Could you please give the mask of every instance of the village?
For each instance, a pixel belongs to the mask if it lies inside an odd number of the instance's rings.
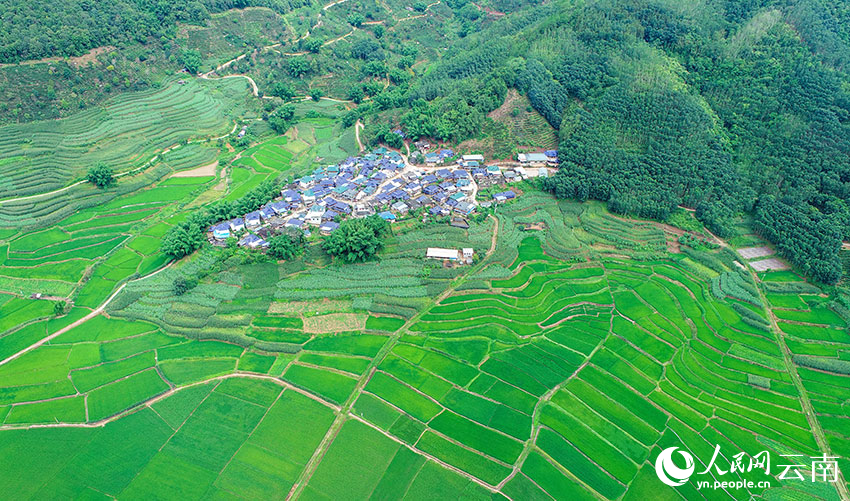
[[[478,210],[513,199],[517,196],[506,185],[533,178],[549,176],[557,164],[557,152],[518,154],[518,166],[484,165],[483,155],[457,155],[449,148],[428,153],[429,145],[423,142],[416,142],[417,152],[410,156],[418,161],[424,159],[424,164],[411,164],[401,153],[381,147],[363,156],[350,157],[341,163],[315,169],[312,173],[296,179],[282,189],[279,197],[257,210],[236,218],[212,225],[208,230],[208,240],[213,245],[224,246],[229,238],[238,237],[237,246],[261,250],[269,246],[268,238],[285,231],[301,231],[308,237],[315,231],[327,236],[337,229],[342,219],[367,217],[375,214],[391,223],[409,217],[414,213],[423,217],[451,217],[451,225],[469,227],[466,218]],[[472,249],[451,249],[429,248],[425,258],[471,263]],[[485,189],[491,195],[482,200]],[[505,189],[493,193],[494,188]]]

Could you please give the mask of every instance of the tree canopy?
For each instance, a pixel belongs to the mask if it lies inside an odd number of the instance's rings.
[[[191,214],[182,222],[171,228],[164,236],[161,243],[161,249],[165,254],[178,259],[190,254],[202,246],[205,241],[205,234],[209,227],[214,223],[240,216],[257,209],[271,200],[279,193],[279,187],[275,182],[265,181],[235,201],[223,201],[212,204]]]
[[[86,180],[91,183],[100,188],[106,188],[110,186],[115,182],[113,169],[109,166],[103,163],[98,163],[88,169]]]
[[[390,233],[390,224],[378,216],[374,215],[369,217],[360,219],[348,219],[342,222],[338,228],[322,242],[322,247],[327,253],[342,260],[347,263],[366,261],[377,253],[383,246],[385,237]]]
[[[302,253],[304,249],[304,236],[302,232],[298,231],[296,232],[279,234],[269,239],[268,254],[273,257],[279,260],[289,260],[294,258]]]
[[[210,13],[222,12],[229,9],[251,7],[268,7],[282,14],[310,4],[310,0],[195,0],[187,2],[149,2],[126,0],[113,0],[106,2],[82,0],[59,0],[48,2],[22,2],[15,0],[0,0],[0,18],[4,28],[0,33],[0,63],[9,63],[51,56],[80,56],[92,48],[131,42],[144,42],[149,38],[173,38],[177,22],[202,23],[210,17]]]

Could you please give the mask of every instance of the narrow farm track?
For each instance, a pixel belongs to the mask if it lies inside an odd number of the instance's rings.
[[[441,3],[442,1],[438,0],[427,5],[423,12],[424,13],[409,16],[401,18],[395,20],[396,22],[407,21],[416,19],[424,17],[427,15],[427,11],[432,7]]]
[[[247,52],[225,62],[208,72],[198,75],[202,79],[209,80],[231,78],[243,78],[247,79],[252,89],[253,97],[259,97],[259,88],[254,79],[248,75],[242,74],[219,76],[212,76],[216,73],[247,57],[251,52]],[[88,182],[83,180],[52,191],[31,195],[0,200],[0,204],[24,201],[57,195]],[[139,172],[149,167],[162,155],[180,147],[179,143],[156,154],[146,163],[142,166],[123,173],[116,174],[115,177],[121,177]],[[351,31],[343,35],[324,42],[321,46],[327,46],[347,38],[358,30],[354,26]],[[192,141],[188,143],[203,142],[209,140],[214,141],[225,138],[235,133],[238,128],[238,122],[233,128],[230,133],[219,136]],[[353,101],[323,96],[319,99],[344,104],[349,104]],[[348,0],[337,0],[324,6],[321,10],[325,11],[334,6],[345,2]],[[283,44],[279,42],[261,48],[260,51],[273,50]],[[303,36],[293,41],[296,42],[308,38],[312,32],[308,30]],[[288,53],[278,51],[280,54],[294,56],[306,54],[306,52]],[[425,14],[398,19],[401,20],[408,20],[425,16]],[[428,5],[425,9],[426,13],[430,7],[442,3],[439,0]],[[363,152],[363,147],[359,140],[359,133],[357,133],[358,143]],[[322,22],[320,18],[314,28],[320,26]],[[263,99],[272,99],[274,96],[262,96]],[[310,96],[303,96],[302,100],[310,99]]]
[[[200,79],[210,80],[232,78],[243,78],[247,79],[252,88],[252,95],[260,98],[258,86],[253,78],[245,74],[238,74],[218,76],[212,76],[220,71],[229,67],[234,63],[247,57],[252,52],[248,52],[240,55],[199,76]],[[284,56],[299,56],[306,55],[308,51],[290,52],[282,52],[276,49],[283,44],[279,42],[260,48],[258,52],[272,50]],[[325,42],[321,45],[324,47],[345,39],[356,31],[356,26],[351,31],[343,35]],[[324,97],[319,99],[336,102],[345,103],[349,103],[352,101]],[[305,39],[309,37],[310,33],[309,30],[305,35],[297,40]],[[263,99],[273,99],[275,96],[262,96]],[[309,100],[310,96],[303,96],[301,100]]]
[[[214,77],[213,75],[229,67],[233,64],[248,57],[253,51],[249,51],[238,56],[219,65],[213,69],[205,73],[198,75],[203,79],[229,78],[240,77],[248,78],[253,88],[253,95],[258,98],[258,87],[252,78],[244,74],[240,74]],[[260,52],[273,50],[284,56],[295,56],[306,55],[308,51],[290,52],[282,52],[275,49],[282,46],[282,41],[258,48],[255,52]],[[324,42],[321,46],[327,46],[344,39],[354,33],[358,29],[352,26],[352,30],[344,35]],[[303,35],[291,42],[297,42],[308,38],[311,34],[311,30],[316,28],[322,25],[321,16],[319,12],[317,23]],[[337,0],[324,6],[321,11],[326,11],[331,7],[347,1],[348,0]]]
[[[54,333],[47,336],[18,352],[8,357],[0,362],[0,367],[39,347],[70,330],[81,325],[102,313],[107,305],[122,291],[129,281],[123,284],[99,306],[89,314],[67,326],[60,329]],[[141,281],[153,276],[170,267],[173,261],[143,277],[132,281]]]
[[[323,11],[327,11],[330,8],[336,5],[346,2],[348,0],[336,0],[326,5],[322,8]]]
[[[292,385],[274,376],[251,373],[232,373],[210,378],[183,386],[173,388],[112,416],[91,423],[55,423],[24,425],[0,425],[0,430],[48,428],[98,428],[122,418],[144,407],[148,407],[183,390],[216,381],[222,381],[226,379],[239,378],[270,381],[288,390],[292,390],[338,412],[339,406],[328,402],[307,391]]]
[[[359,118],[355,124],[355,133],[356,141],[358,145],[360,151],[363,152],[365,148],[364,147],[361,141],[360,134],[360,130],[365,127],[364,126],[360,120]],[[405,162],[407,165],[407,161],[405,158]]]
[[[448,463],[426,452],[420,450],[408,444],[384,430],[354,414],[350,414],[351,418],[364,424],[395,442],[405,447],[415,453],[439,464],[445,468],[451,470],[460,475],[472,481],[490,491],[494,493],[493,487],[482,481],[476,477],[472,476],[463,470]],[[440,433],[440,436],[446,437]],[[505,495],[509,500],[511,498]]]
[[[239,78],[246,78],[252,87],[252,95],[255,97],[259,97],[259,92],[258,87],[255,81],[249,76],[240,74],[238,75],[230,75],[215,77],[209,77],[211,72],[201,76],[200,78],[205,79],[216,79]]]
[[[779,328],[776,315],[768,305],[770,304],[762,288],[756,287],[761,301],[765,306],[772,330],[777,336],[785,365],[793,383],[800,396],[800,402],[807,421],[810,427],[820,452],[827,456],[834,456],[812,405],[807,391],[800,377],[792,358],[792,354],[788,345],[785,333]],[[850,500],[850,496],[843,472],[838,468],[838,481],[834,483],[841,499]],[[747,268],[754,281],[758,284],[758,278],[752,270]]]
[[[491,214],[487,217],[494,221],[494,227],[493,234],[491,238],[491,245],[485,255],[489,257],[495,251],[497,243],[498,232],[499,228],[499,223],[498,218]]]
[[[511,473],[505,478],[500,483],[497,487],[500,491],[506,484],[519,473],[528,456],[532,452],[541,428],[540,417],[543,407],[550,402],[553,396],[559,391],[590,363],[590,360],[603,346],[607,337],[603,341],[599,342],[596,346],[580,365],[577,367],[569,377],[545,393],[536,403],[532,412],[532,431],[530,437],[523,446],[523,450],[512,467]],[[608,336],[610,338],[613,327],[613,316],[611,325]]]
[[[359,380],[354,390],[341,408],[335,420],[312,457],[303,470],[299,478],[293,485],[286,499],[295,499],[300,496],[310,479],[317,469],[322,459],[345,422],[350,418],[359,419],[350,412],[354,404],[361,394],[380,364],[396,345],[404,332],[426,314],[431,308],[456,291],[459,286],[465,282],[466,278],[473,275],[488,264],[488,260],[484,259],[466,273],[457,279],[442,293],[431,301],[391,335],[389,339],[382,347]],[[470,474],[456,468],[449,466],[455,472],[492,492],[496,492],[496,489]],[[498,223],[494,227],[493,243],[498,238]],[[412,447],[408,447],[419,454],[430,457],[430,455]]]

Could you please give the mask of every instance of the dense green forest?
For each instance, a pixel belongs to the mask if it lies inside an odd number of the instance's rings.
[[[301,6],[310,4],[310,0],[196,0],[189,2],[179,2],[140,0],[114,0],[103,2],[84,0],[64,0],[48,2],[22,2],[14,0],[0,0],[0,18],[3,28],[0,32],[0,64],[56,56],[78,56],[93,48],[133,41],[144,43],[150,38],[172,38],[177,21],[199,23],[208,19],[211,13],[224,11],[229,9],[256,6],[267,7],[279,12],[285,12]]]
[[[732,236],[735,217],[745,211],[754,211],[756,230],[774,243],[796,265],[821,282],[834,283],[841,277],[840,240],[850,237],[850,101],[848,2],[715,2],[694,6],[687,2],[605,1],[592,3],[564,2],[517,13],[460,42],[428,75],[414,82],[408,99],[414,105],[401,122],[414,132],[449,137],[439,125],[454,113],[456,136],[474,129],[498,103],[503,87],[514,87],[525,93],[538,111],[560,132],[561,172],[543,185],[561,197],[606,200],[613,211],[664,220],[679,205],[690,206],[711,230],[724,237]]]

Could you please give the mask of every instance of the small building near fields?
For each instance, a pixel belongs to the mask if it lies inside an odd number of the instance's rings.
[[[221,223],[213,227],[213,237],[217,240],[225,240],[230,237],[230,224],[226,223]]]
[[[461,253],[456,249],[449,249],[443,248],[429,247],[426,252],[426,258],[430,259],[445,260],[449,260],[456,261],[460,259]]]
[[[326,235],[330,235],[335,229],[339,228],[339,224],[333,221],[329,221],[321,224],[319,228],[321,234]]]
[[[541,153],[519,153],[518,156],[518,160],[522,165],[527,166],[542,166],[546,165],[549,159],[545,154]]]

